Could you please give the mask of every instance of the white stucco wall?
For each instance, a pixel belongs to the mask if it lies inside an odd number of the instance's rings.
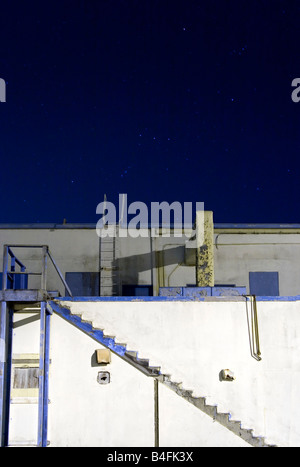
[[[95,365],[94,355],[95,350],[104,347],[55,314],[51,318],[51,328],[48,421],[48,440],[51,447],[154,447],[154,381],[123,360],[119,356],[112,354],[111,363],[106,366]],[[159,383],[159,446],[166,447],[222,446],[249,447],[245,442],[201,412],[169,389]],[[9,445],[34,445],[37,441],[38,398],[27,396],[25,397],[13,397],[10,407]],[[15,312],[13,339],[13,357],[39,354],[39,326],[38,313]],[[97,381],[98,371],[109,371],[111,380],[110,384],[100,386]]]
[[[117,302],[73,303],[71,307],[74,312],[84,313],[84,318],[93,320],[95,326],[104,327],[107,333],[117,335],[118,341],[127,342],[130,350],[138,350],[141,358],[150,358],[150,364],[161,365],[163,372],[171,374],[174,381],[181,381],[186,389],[193,389],[198,396],[205,396],[210,404],[217,404],[219,412],[230,412],[233,419],[241,420],[244,428],[253,428],[256,435],[265,436],[269,443],[284,446],[300,445],[300,411],[297,399],[297,392],[300,382],[300,362],[299,358],[300,342],[300,301],[258,301],[259,329],[263,361],[258,362],[251,355],[249,336],[249,328],[250,310],[247,311],[245,302],[216,300],[201,302]],[[228,368],[234,372],[236,380],[232,382],[219,382],[219,371]]]
[[[154,438],[153,381],[140,373],[117,356],[113,354],[111,363],[106,366],[92,366],[91,362],[94,351],[103,347],[55,314],[52,318],[51,333],[51,364],[49,392],[51,403],[49,407],[49,438],[52,446],[81,446],[85,447],[92,446],[153,446]],[[97,381],[97,375],[99,371],[109,371],[111,380],[108,385],[100,385]]]
[[[212,421],[212,419],[181,397],[162,384],[159,384],[159,407],[160,447],[242,447],[251,447],[250,445],[221,425]]]
[[[216,282],[221,283],[230,283],[243,286],[247,285],[247,291],[249,294],[249,272],[279,272],[279,293],[281,296],[298,295],[300,292],[300,268],[298,267],[300,260],[300,234],[237,234],[223,234],[215,235],[215,260]]]

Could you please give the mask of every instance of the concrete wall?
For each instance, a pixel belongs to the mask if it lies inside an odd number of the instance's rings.
[[[18,445],[37,445],[38,415],[38,389],[20,389],[14,388],[14,372],[15,368],[28,366],[27,360],[35,361],[29,367],[39,367],[39,331],[40,325],[37,310],[33,311],[27,310],[27,313],[14,313],[13,336],[13,353],[12,376],[11,399],[10,409],[9,440],[11,445],[17,444]],[[23,362],[23,364],[15,364],[14,361]]]
[[[219,412],[230,412],[233,419],[242,420],[244,428],[253,428],[256,435],[265,436],[269,443],[284,446],[300,446],[300,411],[297,395],[300,379],[299,353],[300,349],[300,301],[258,301],[258,316],[262,358],[260,362],[253,358],[251,351],[251,311],[244,301],[226,301],[221,299],[207,300],[199,302],[175,301],[155,301],[74,303],[70,306],[73,312],[84,313],[84,319],[92,319],[94,326],[104,328],[108,334],[112,333],[122,342],[127,342],[130,349],[138,350],[140,358],[150,358],[150,365],[162,365],[162,371],[172,375],[172,381],[183,382],[183,388],[194,390],[195,395],[207,397],[208,403],[218,405]],[[229,369],[234,372],[236,380],[231,382],[220,381],[219,374],[222,369]]]
[[[62,229],[58,230],[54,229],[4,229],[0,231],[0,250],[1,272],[2,268],[3,244],[48,245],[53,255],[56,262],[63,273],[67,272],[88,271],[94,272],[98,271],[99,265],[99,239],[94,230],[66,230]],[[26,266],[28,271],[33,272],[41,272],[41,249],[23,249],[15,248],[13,250],[15,254]],[[50,260],[48,260],[48,290],[59,290],[64,297],[65,290]],[[30,279],[29,288],[40,288],[40,278],[33,276]]]
[[[103,366],[97,365],[94,356],[95,350],[103,347],[57,315],[51,317],[51,330],[49,392],[49,413],[48,438],[51,447],[154,447],[155,432],[154,409],[154,381],[113,353],[110,365]],[[250,447],[245,442],[201,412],[169,389],[159,383],[159,432],[160,446],[165,447],[221,446]],[[35,445],[37,436],[38,398],[32,394],[23,394],[13,393],[10,408],[10,422],[9,445]],[[39,334],[39,324],[37,312],[15,313],[15,321],[13,341],[13,358],[38,352]],[[99,371],[109,371],[111,383],[105,385],[98,385],[97,376]]]
[[[300,234],[292,234],[277,233],[270,234],[264,233],[260,234],[230,233],[232,234],[220,233],[215,236],[215,268],[217,276],[216,278],[219,283],[230,283],[238,285],[247,285],[249,292],[249,271],[253,272],[262,271],[266,272],[279,271],[279,291],[280,295],[298,295],[300,291]]]
[[[238,286],[246,286],[249,294],[249,272],[268,272],[279,271],[279,292],[281,296],[288,295],[298,295],[300,287],[300,234],[297,229],[286,234],[284,230],[266,230],[258,231],[242,230],[238,229],[233,230],[225,229],[216,229],[214,237],[214,252],[215,284],[234,284]],[[117,240],[118,255],[116,266],[120,268],[120,276],[121,284],[144,285],[153,285],[154,295],[158,295],[159,286],[183,286],[195,284],[195,266],[188,266],[185,262],[185,244],[186,238],[167,237],[151,238],[147,237],[135,238],[126,237]],[[2,265],[2,256],[3,244],[48,244],[57,263],[63,273],[70,272],[99,272],[99,239],[94,229],[65,228],[55,229],[4,229],[0,228],[0,260]],[[25,263],[30,271],[41,271],[40,251],[34,250],[27,251],[15,250],[15,252]],[[51,264],[49,262],[49,288],[60,291],[63,296],[65,292]],[[31,278],[29,287],[34,288],[38,286],[38,278]]]
[[[106,366],[93,366],[95,350],[103,347],[57,316],[53,316],[51,332],[51,365],[49,395],[51,402],[49,406],[49,432],[48,436],[52,446],[57,447],[62,446],[153,446],[154,438],[153,381],[147,378],[131,366],[127,364],[116,355],[112,355],[112,362]],[[109,371],[111,382],[106,385],[100,385],[97,381],[98,371]]]

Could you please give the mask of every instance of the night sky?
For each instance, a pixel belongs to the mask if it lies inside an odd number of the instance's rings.
[[[17,1],[1,2],[0,31],[0,77],[6,81],[6,103],[0,103],[0,201],[0,223],[68,222],[97,222],[96,206],[106,194],[108,200],[118,204],[118,193],[127,193],[129,202],[142,201],[149,205],[153,201],[205,202],[205,210],[213,210],[216,223],[299,223],[300,119],[300,104],[292,101],[292,80],[300,76],[300,1],[252,0],[197,0],[87,0]]]

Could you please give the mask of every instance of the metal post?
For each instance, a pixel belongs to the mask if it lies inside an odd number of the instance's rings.
[[[25,283],[26,278],[25,274],[21,274],[20,287],[23,291],[25,289],[25,285],[26,281]],[[23,265],[21,268],[21,272],[24,273],[25,273],[26,269]]]
[[[154,438],[155,443],[155,447],[159,447],[159,382],[155,377],[154,382],[154,422],[155,440]]]
[[[54,259],[50,252],[49,248],[48,251],[48,255],[60,278],[64,286],[68,292],[71,297],[73,296],[71,291],[66,282],[63,276]]]
[[[5,444],[4,438],[5,436],[5,419],[6,393],[5,389],[6,357],[6,344],[7,322],[7,306],[6,302],[2,302],[1,305],[0,331],[0,417],[1,439],[0,445],[2,448]]]
[[[48,416],[48,409],[49,387],[49,377],[50,355],[50,321],[52,312],[49,312],[46,307],[45,326],[45,348],[44,371],[44,384],[43,407],[43,423],[42,446],[46,448],[48,439],[47,438]]]
[[[3,249],[3,268],[2,285],[2,289],[3,291],[7,289],[7,282],[8,264],[8,251],[9,249],[7,245],[5,245]]]
[[[7,304],[4,300],[2,303],[1,301],[0,320],[0,431],[0,445],[2,448],[5,444],[6,418],[6,365],[7,343],[7,326],[8,322],[7,317]],[[2,291],[6,290],[7,286],[8,257],[8,246],[5,245],[3,251],[3,266],[2,287]]]
[[[46,310],[46,303],[41,301],[40,322],[40,346],[39,369],[39,400],[38,405],[39,403],[38,414],[38,439],[37,443],[38,447],[43,447],[43,423],[44,401],[44,384],[45,362],[45,326],[46,322],[45,318]]]
[[[0,446],[3,447],[8,445],[9,417],[10,396],[11,374],[12,343],[13,309],[10,310],[6,302],[1,302],[0,345],[0,431]]]
[[[40,348],[39,371],[39,399],[38,422],[38,441],[37,443],[38,447],[47,447],[47,433],[48,411],[48,389],[49,369],[50,327],[50,313],[46,307],[46,302],[41,302],[40,323]]]
[[[41,284],[41,288],[42,290],[46,290],[47,286],[47,262],[48,248],[47,246],[43,246],[42,249],[43,250],[42,255],[42,269]]]

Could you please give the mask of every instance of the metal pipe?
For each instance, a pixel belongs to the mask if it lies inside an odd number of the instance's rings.
[[[6,392],[5,388],[6,364],[6,345],[7,323],[7,302],[1,302],[0,328],[0,431],[0,446],[4,448],[5,442],[5,431],[6,409]]]
[[[155,447],[159,447],[159,382],[155,377],[154,382],[154,432],[155,430],[154,437],[154,443]]]
[[[72,293],[65,280],[63,277],[63,276],[54,259],[51,254],[49,248],[48,250],[48,255],[52,262],[60,278],[66,289],[71,297],[73,297]]]
[[[43,433],[43,412],[44,390],[44,364],[45,342],[45,314],[46,306],[45,302],[41,302],[40,319],[40,339],[39,362],[39,382],[38,417],[38,426],[37,443],[38,447],[42,447]]]
[[[260,361],[262,360],[261,355],[260,343],[259,334],[258,317],[257,308],[256,296],[254,295],[243,295],[246,299],[246,306],[248,302],[248,300],[250,300],[251,308],[251,337],[250,334],[250,326],[249,329],[249,334],[251,350],[251,354],[256,360]],[[248,310],[247,312],[247,320],[248,318]],[[249,322],[248,320],[248,324],[249,326]]]
[[[6,290],[7,286],[7,282],[8,264],[8,254],[9,248],[5,244],[4,248],[3,257],[3,268],[2,285],[2,289],[3,291]]]
[[[41,284],[41,288],[42,290],[46,290],[47,286],[47,263],[48,247],[44,246],[43,245],[42,260],[42,267]]]
[[[256,354],[259,360],[261,360],[261,354],[260,345],[259,334],[258,321],[257,306],[256,297],[257,296],[253,295],[253,303],[254,321],[255,336],[256,344]]]

